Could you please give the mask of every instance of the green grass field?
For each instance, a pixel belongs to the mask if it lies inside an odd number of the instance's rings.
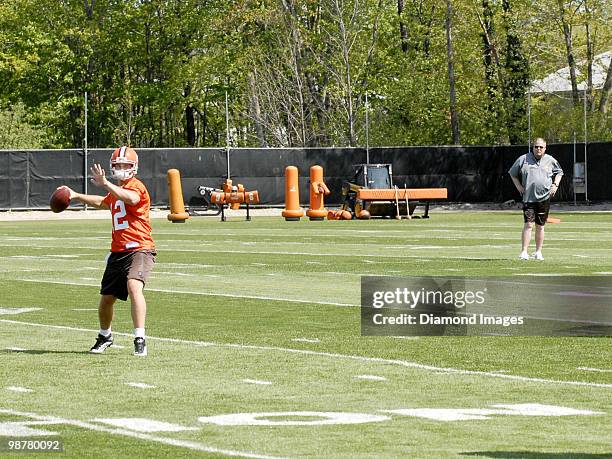
[[[149,354],[146,358],[133,357],[129,303],[118,303],[113,329],[116,344],[101,356],[86,353],[96,337],[98,289],[110,240],[110,220],[0,222],[0,457],[17,457],[1,450],[10,439],[55,438],[63,440],[63,457],[384,457],[595,458],[612,457],[612,340],[608,338],[476,337],[431,337],[405,338],[360,336],[360,277],[365,275],[418,276],[556,276],[612,275],[612,214],[561,214],[563,224],[548,226],[543,262],[517,260],[522,219],[519,212],[434,213],[431,219],[406,221],[384,220],[286,223],[282,218],[256,217],[252,221],[193,218],[183,225],[160,220],[152,221],[159,253],[155,270],[147,286]],[[51,452],[26,457],[53,457]]]

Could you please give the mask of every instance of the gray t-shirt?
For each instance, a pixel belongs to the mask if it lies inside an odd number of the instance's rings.
[[[508,171],[510,175],[518,179],[524,188],[523,198],[523,202],[540,202],[549,199],[550,189],[552,185],[553,177],[557,175],[563,175],[563,171],[560,166],[557,160],[546,153],[538,162],[532,152],[519,157]]]

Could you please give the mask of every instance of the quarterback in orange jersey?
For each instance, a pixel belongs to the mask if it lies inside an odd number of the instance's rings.
[[[112,238],[111,249],[101,284],[101,296],[98,310],[100,329],[96,342],[90,350],[91,353],[100,354],[113,344],[111,327],[114,311],[114,304],[117,299],[126,301],[129,296],[131,303],[131,312],[134,328],[134,355],[143,356],[147,355],[145,332],[146,306],[143,290],[155,262],[156,252],[149,218],[150,198],[145,185],[135,177],[138,170],[138,157],[136,151],[129,147],[123,146],[114,151],[110,160],[111,175],[119,182],[118,186],[107,180],[104,170],[100,164],[96,164],[90,169],[92,176],[91,182],[106,190],[107,194],[102,196],[77,193],[67,187],[70,192],[70,198],[94,207],[111,210],[112,220]]]

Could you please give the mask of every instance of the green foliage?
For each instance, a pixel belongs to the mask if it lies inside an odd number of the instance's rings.
[[[45,135],[45,131],[38,126],[31,124],[29,121],[22,104],[16,104],[9,108],[0,111],[0,149],[35,149],[47,146],[47,139]]]
[[[442,144],[451,142],[447,65],[443,5],[431,0],[412,2],[393,0],[153,0],[122,2],[112,0],[39,2],[34,0],[0,0],[0,100],[23,103],[29,122],[46,130],[45,145],[78,148],[84,141],[84,93],[88,93],[88,142],[91,147],[106,147],[125,142],[137,147],[219,146],[225,143],[225,93],[229,95],[231,140],[233,146],[300,146],[365,145],[365,95],[370,96],[370,145]],[[465,144],[518,143],[527,141],[526,92],[530,82],[568,64],[557,0],[545,0],[535,9],[529,0],[482,1],[455,0],[453,23],[454,58],[461,139]],[[588,4],[572,6],[564,17],[570,26],[578,66],[584,76],[587,44],[586,25],[590,25],[589,45],[595,54],[611,49],[610,8],[601,0],[589,0]],[[560,121],[580,122],[571,106],[554,117],[533,119],[535,128],[561,138]],[[612,133],[604,116],[595,114],[599,93],[590,94],[591,140],[610,140]]]

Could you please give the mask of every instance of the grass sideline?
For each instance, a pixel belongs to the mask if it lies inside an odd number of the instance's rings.
[[[397,221],[387,220],[289,223],[275,217],[256,217],[253,221],[195,218],[180,226],[154,219],[154,234],[159,250],[158,262],[147,288],[149,356],[141,360],[131,355],[129,303],[120,303],[113,326],[118,346],[99,357],[85,353],[96,336],[98,287],[110,241],[110,220],[0,221],[0,362],[0,428],[20,422],[26,427],[57,432],[64,442],[64,457],[224,457],[234,455],[248,457],[604,457],[612,451],[610,412],[612,407],[612,355],[610,338],[566,338],[436,337],[413,339],[359,336],[359,277],[366,274],[409,275],[517,276],[548,274],[561,276],[612,275],[612,214],[563,213],[563,224],[548,227],[543,262],[517,260],[522,219],[519,211],[434,214],[430,220]],[[236,413],[305,412],[356,412],[385,419],[361,424],[284,426],[224,426],[201,422],[197,418]],[[387,412],[411,408],[489,409],[496,404],[535,404],[561,406],[598,413],[586,416],[543,417],[493,414],[484,419],[444,422]],[[144,430],[101,422],[100,418],[143,418],[189,429],[180,431]],[[31,308],[30,312],[11,313],[15,308]],[[309,420],[287,416],[286,420]]]

